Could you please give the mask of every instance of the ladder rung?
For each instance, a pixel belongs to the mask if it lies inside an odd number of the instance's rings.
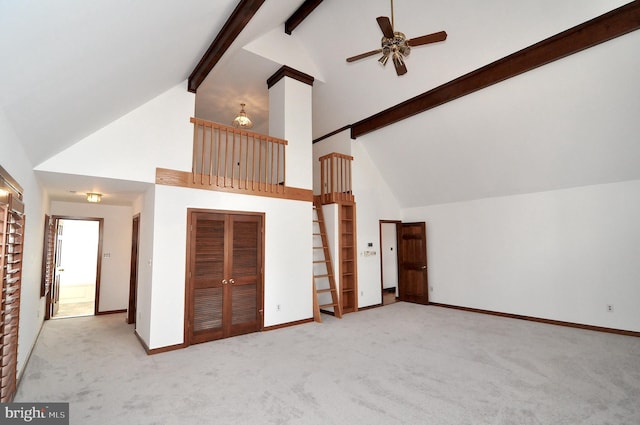
[[[315,264],[326,263],[330,262],[327,260],[317,260],[312,262]]]
[[[327,288],[323,289],[319,289],[315,292],[320,293],[326,293],[336,291],[336,289],[334,288]]]
[[[321,275],[314,275],[314,278],[326,278],[330,276],[330,274],[325,274]]]
[[[330,304],[320,305],[319,307],[320,309],[325,308],[331,307],[335,307],[339,304],[337,304],[333,303],[335,304]]]

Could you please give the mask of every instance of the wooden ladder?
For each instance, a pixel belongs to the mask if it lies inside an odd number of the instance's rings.
[[[321,322],[320,309],[333,308],[334,317],[342,318],[342,310],[338,295],[328,243],[321,205],[318,200],[314,200],[313,235],[313,259],[314,321]]]

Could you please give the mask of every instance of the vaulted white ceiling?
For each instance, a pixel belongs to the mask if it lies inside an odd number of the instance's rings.
[[[640,30],[401,122],[358,138],[405,207],[640,178],[639,97],[640,55],[635,54],[640,43]],[[348,64],[344,58],[379,47],[381,34],[374,18],[390,15],[389,0],[325,1],[289,36],[283,34],[281,25],[303,0],[267,0],[200,88],[196,97],[196,115],[228,123],[244,101],[258,131],[267,132],[268,110],[266,79],[284,63],[315,76],[313,129],[315,138],[357,121],[550,36],[625,4],[627,0],[536,0],[516,2],[507,0],[395,1],[395,27],[410,38],[446,29],[446,42],[414,48],[407,62],[408,74],[397,78],[391,64],[384,68],[372,57]],[[0,107],[13,126],[34,166],[186,79],[237,4],[236,0],[161,2],[146,0],[83,0],[33,1],[0,0]]]

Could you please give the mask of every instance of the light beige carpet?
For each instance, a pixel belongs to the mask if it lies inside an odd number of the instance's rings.
[[[70,303],[61,303],[59,306],[58,311],[54,318],[62,318],[82,316],[93,315],[94,311],[95,303],[92,301],[88,302]]]
[[[523,424],[640,424],[640,339],[400,302],[391,305],[345,315],[342,321],[323,314],[324,324],[313,323],[207,343],[150,357],[145,354],[122,314],[47,321],[20,385],[15,401],[69,401],[72,424]]]

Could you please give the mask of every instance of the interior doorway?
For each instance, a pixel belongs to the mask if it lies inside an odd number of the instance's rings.
[[[380,241],[381,279],[382,305],[388,305],[396,302],[398,295],[398,268],[397,245],[397,227],[400,221],[390,220],[380,220]]]
[[[48,316],[52,318],[61,318],[94,315],[98,309],[99,298],[102,232],[103,219],[86,218],[54,217],[54,236],[55,240],[54,269],[54,278],[50,296],[47,301]]]
[[[426,222],[406,223],[394,220],[380,220],[381,281],[382,305],[386,305],[399,301],[404,301],[423,304],[429,304],[429,295],[426,234]]]
[[[398,244],[397,248],[398,254],[398,300],[422,304],[429,304],[428,268],[427,261],[426,222],[416,222],[414,223],[402,223],[397,226],[398,236]]]

